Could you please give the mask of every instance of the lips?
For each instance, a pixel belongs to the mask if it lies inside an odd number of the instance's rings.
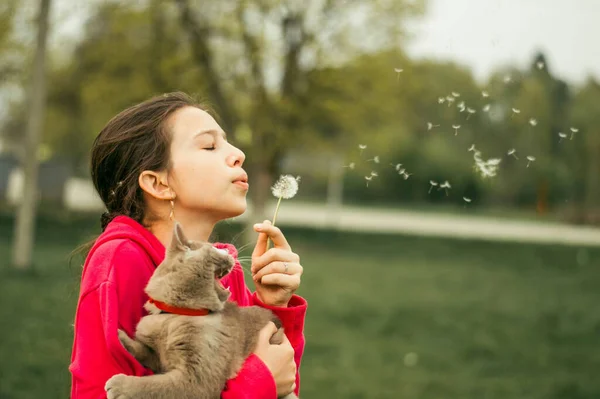
[[[245,189],[248,189],[249,186],[248,181],[248,177],[246,173],[244,173],[240,175],[232,182],[235,184]]]

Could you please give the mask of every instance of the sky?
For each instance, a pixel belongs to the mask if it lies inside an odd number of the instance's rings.
[[[596,43],[600,35],[600,0],[429,0],[428,10],[424,17],[410,24],[414,37],[409,43],[408,51],[411,56],[453,60],[469,66],[478,80],[484,80],[494,70],[503,65],[513,65],[524,68],[529,66],[535,53],[540,50],[545,54],[550,71],[568,82],[579,84],[584,82],[590,75],[600,80],[600,47]]]

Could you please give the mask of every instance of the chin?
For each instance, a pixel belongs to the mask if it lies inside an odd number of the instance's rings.
[[[222,212],[224,216],[224,219],[232,218],[237,217],[246,212],[247,206],[246,200],[244,198],[244,202],[240,201],[239,203],[235,204],[231,204],[231,206],[226,208]]]

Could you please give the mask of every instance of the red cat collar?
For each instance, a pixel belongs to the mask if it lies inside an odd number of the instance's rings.
[[[159,309],[165,312],[175,314],[189,316],[202,316],[207,315],[211,312],[207,309],[195,309],[181,308],[169,305],[163,302],[157,301],[149,297],[149,302],[154,305]]]

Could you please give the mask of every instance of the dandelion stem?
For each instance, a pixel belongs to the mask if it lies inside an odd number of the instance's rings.
[[[278,212],[282,198],[283,197],[279,197],[275,212],[272,223],[273,226],[275,226],[275,224]],[[267,243],[267,251],[270,247],[270,238],[268,238]]]

